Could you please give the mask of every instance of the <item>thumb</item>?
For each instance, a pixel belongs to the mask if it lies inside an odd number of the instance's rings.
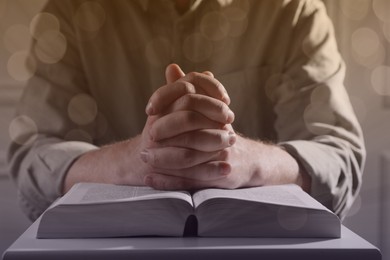
[[[171,64],[167,66],[165,73],[167,84],[172,83],[185,76],[185,74],[177,64]]]

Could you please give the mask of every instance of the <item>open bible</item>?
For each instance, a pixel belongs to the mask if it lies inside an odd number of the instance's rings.
[[[85,183],[79,183],[44,212],[41,218],[37,234],[37,238],[76,238],[99,237],[152,236],[192,236],[215,237],[320,237],[333,238],[340,237],[341,224],[339,218],[296,185],[267,186],[232,190],[218,189],[206,189],[191,193],[184,191],[160,191],[147,187],[122,186],[107,184]]]

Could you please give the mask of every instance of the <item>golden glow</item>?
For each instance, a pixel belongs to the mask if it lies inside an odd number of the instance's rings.
[[[364,27],[356,30],[352,35],[351,39],[352,55],[356,62],[361,65],[371,68],[378,66],[383,63],[386,55],[385,53],[385,49],[382,43],[379,38],[378,33],[371,29],[372,28]]]
[[[380,95],[386,95],[390,96],[390,66],[382,66],[384,65],[376,67],[372,72],[371,75],[371,84],[376,93]]]
[[[43,63],[52,64],[59,62],[65,54],[67,46],[67,42],[65,37],[60,31],[51,30],[40,34],[38,38],[37,43],[35,46],[35,53],[39,60],[43,62]]]
[[[82,4],[81,4],[74,17],[75,24],[79,26],[82,29],[86,31],[93,32],[97,31],[102,27],[105,22],[106,18],[106,13],[102,6],[97,2],[89,1]]]
[[[73,97],[70,101],[68,105],[68,115],[71,120],[75,123],[79,125],[86,125],[92,123],[95,119],[97,115],[98,111],[98,109],[96,101],[90,96],[86,94],[77,94],[77,95]]]
[[[34,60],[30,57],[30,54],[26,51],[19,51],[21,52],[16,52],[12,54],[7,63],[7,69],[8,73],[14,80],[19,81],[25,81],[29,79],[34,75],[37,68],[36,69],[36,64]]]
[[[40,36],[48,31],[55,31],[59,32],[60,30],[60,23],[58,19],[53,15],[49,13],[42,12],[33,17],[30,24],[30,32],[33,37],[37,40],[39,40]]]

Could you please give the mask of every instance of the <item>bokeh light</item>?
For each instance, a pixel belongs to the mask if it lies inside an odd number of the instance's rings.
[[[200,26],[200,30],[203,36],[210,40],[215,41],[219,41],[225,38],[228,34],[230,27],[229,21],[223,13],[214,11],[207,14],[203,17]]]
[[[230,7],[225,10],[225,15],[227,18],[229,22],[229,28],[228,35],[231,37],[238,37],[245,33],[246,30],[248,25],[247,12],[239,8],[234,7]]]
[[[59,62],[62,59],[66,52],[67,46],[67,42],[65,36],[61,32],[54,30],[50,30],[40,34],[35,47],[35,53],[39,60],[43,62],[43,63],[52,64]]]
[[[377,67],[372,71],[371,76],[371,84],[376,93],[380,95],[386,95],[390,96],[390,66],[386,66],[382,65]]]
[[[364,58],[368,57],[373,56],[378,48],[380,43],[378,35],[375,31],[369,28],[360,28],[354,32],[352,36],[352,45],[353,51],[354,51],[360,56],[364,57]]]
[[[60,23],[58,19],[52,14],[42,12],[44,13],[40,13],[33,17],[30,24],[30,32],[33,37],[37,40],[39,40],[41,35],[46,32],[49,31],[60,31]]]
[[[354,20],[360,20],[364,19],[367,15],[370,9],[372,0],[343,0],[338,2],[343,15],[349,19]]]
[[[8,73],[14,80],[19,81],[25,81],[29,79],[35,74],[37,68],[34,58],[33,60],[27,51],[20,51],[22,52],[17,52],[13,54],[12,54],[7,63],[7,69]]]
[[[70,119],[75,123],[79,125],[85,125],[89,124],[93,122],[97,116],[98,112],[98,107],[96,102],[90,95],[84,94],[76,94],[70,101],[68,105],[68,114]]]
[[[390,1],[388,0],[373,0],[373,8],[374,12],[377,17],[377,18],[386,23],[390,23]]]
[[[95,32],[99,30],[104,24],[106,20],[106,13],[103,7],[97,2],[89,1],[82,4],[81,4],[76,13],[74,17],[75,24],[81,28],[82,29],[89,32]]]
[[[20,145],[27,145],[34,141],[37,138],[38,134],[38,128],[36,124],[30,117],[23,115],[22,115],[13,119],[10,124],[9,129],[9,135],[12,141]]]
[[[385,49],[383,45],[380,41],[378,34],[372,29],[367,27],[363,27],[358,29],[353,33],[351,38],[352,56],[357,63],[366,67],[371,68],[383,63],[385,58]]]

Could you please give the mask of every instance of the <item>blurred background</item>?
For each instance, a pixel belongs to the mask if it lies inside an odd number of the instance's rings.
[[[359,196],[343,224],[382,250],[384,260],[390,260],[390,0],[323,0],[334,23],[340,50],[347,64],[347,75],[345,83],[353,105],[364,131],[366,141],[368,158],[366,163],[363,186]],[[8,176],[5,161],[7,145],[10,141],[10,125],[12,121],[15,105],[22,92],[25,82],[32,74],[26,66],[26,61],[34,18],[47,0],[0,0],[0,254],[31,224],[21,211],[17,205],[15,188]]]

